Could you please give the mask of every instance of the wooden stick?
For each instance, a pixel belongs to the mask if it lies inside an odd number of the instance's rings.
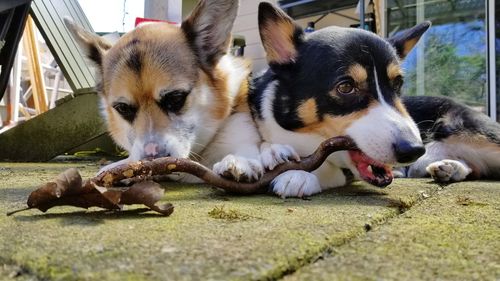
[[[153,176],[170,174],[174,172],[183,172],[188,173],[197,177],[209,184],[223,189],[229,192],[241,194],[265,193],[272,180],[282,173],[291,170],[298,170],[313,171],[320,167],[328,156],[334,152],[342,150],[352,150],[357,149],[353,141],[347,137],[336,137],[324,141],[314,153],[298,162],[288,162],[280,165],[271,171],[266,172],[262,178],[258,181],[253,183],[246,183],[236,182],[222,177],[216,174],[206,167],[192,160],[167,157],[148,161],[142,161],[121,165],[104,172],[90,180],[95,184],[99,186],[110,187],[119,185],[122,180],[131,179],[135,182],[140,181]]]

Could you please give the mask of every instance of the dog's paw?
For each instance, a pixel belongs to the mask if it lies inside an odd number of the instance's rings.
[[[426,170],[435,181],[444,183],[451,182],[455,182],[462,181],[473,171],[463,163],[459,161],[453,160],[440,160],[442,161],[437,161],[430,164],[426,167]]]
[[[309,196],[321,192],[320,184],[318,179],[315,175],[305,171],[296,170],[292,170],[284,173],[275,178],[271,183],[271,187],[274,193],[275,193],[283,198],[290,197],[299,197]]]
[[[287,162],[291,160],[300,161],[300,157],[293,147],[289,145],[263,143],[260,150],[262,163],[266,169],[272,170],[278,165]]]
[[[253,182],[259,180],[262,176],[264,172],[263,166],[258,160],[241,157],[233,155],[227,155],[223,160],[217,163],[213,167],[213,171],[217,174],[230,179],[240,182]]]

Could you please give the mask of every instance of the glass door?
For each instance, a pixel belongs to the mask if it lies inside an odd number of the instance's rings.
[[[487,56],[488,44],[487,37],[486,0],[386,0],[386,20],[388,36],[396,34],[416,24],[426,20],[432,21],[433,25],[418,45],[408,56],[403,64],[406,73],[405,90],[405,95],[420,95],[447,96],[463,102],[485,113],[488,113],[488,85]]]

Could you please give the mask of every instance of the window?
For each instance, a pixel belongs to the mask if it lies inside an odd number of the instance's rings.
[[[448,96],[465,103],[485,113],[488,113],[488,91],[487,52],[486,1],[482,0],[387,0],[387,30],[390,36],[425,20],[431,20],[433,25],[416,48],[409,54],[403,65],[406,71],[405,95],[435,95]]]

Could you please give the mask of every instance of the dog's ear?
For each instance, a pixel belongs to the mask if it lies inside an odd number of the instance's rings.
[[[100,68],[102,68],[102,59],[105,52],[111,48],[111,44],[106,41],[97,35],[86,30],[76,24],[69,18],[64,18],[64,22],[67,28],[69,29],[73,36],[84,52],[86,56]]]
[[[395,48],[400,58],[404,59],[417,43],[424,33],[429,29],[431,25],[431,21],[426,21],[419,24],[407,30],[388,39],[388,40]]]
[[[294,63],[298,55],[297,47],[298,47],[304,39],[304,33],[301,27],[296,24],[285,12],[269,3],[265,2],[259,3],[258,19],[260,36],[265,50],[267,54],[267,60],[270,65],[284,65]]]
[[[194,50],[203,68],[208,70],[214,67],[222,56],[226,54],[230,46],[231,40],[231,31],[238,11],[239,1],[235,0],[200,0],[188,18],[183,22],[181,26],[187,37],[189,42]]]

